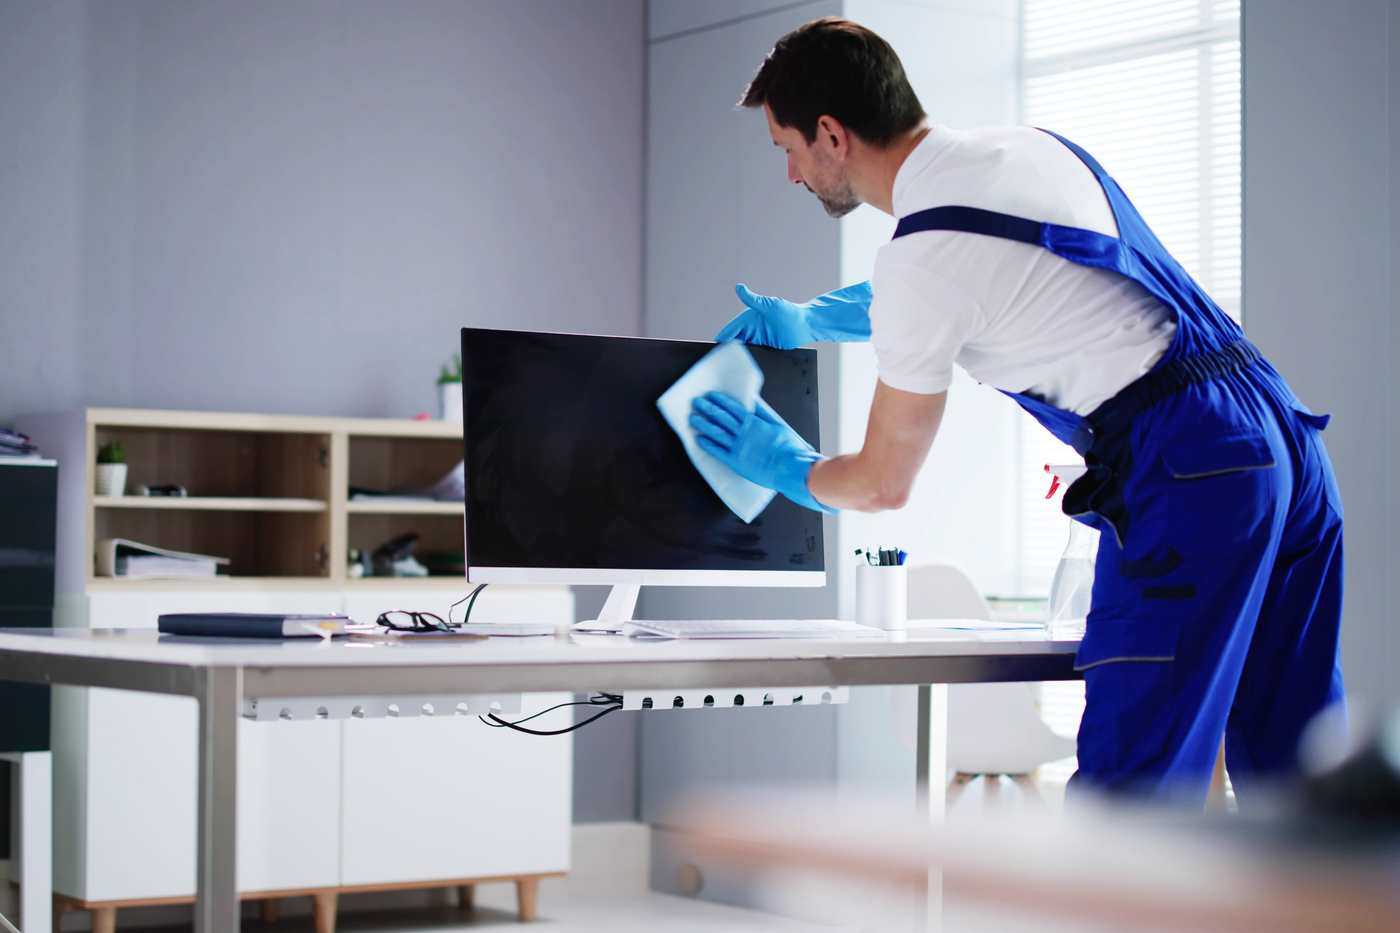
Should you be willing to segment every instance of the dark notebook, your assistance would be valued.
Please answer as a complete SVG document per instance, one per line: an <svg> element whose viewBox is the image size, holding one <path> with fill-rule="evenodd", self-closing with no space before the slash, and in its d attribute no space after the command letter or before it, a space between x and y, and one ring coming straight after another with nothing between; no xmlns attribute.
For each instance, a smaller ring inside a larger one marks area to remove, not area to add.
<svg viewBox="0 0 1400 933"><path fill-rule="evenodd" d="M346 624L352 620L347 616L331 614L195 613L160 614L158 618L158 631L163 634L191 636L274 638L315 637L327 637L344 634Z"/></svg>

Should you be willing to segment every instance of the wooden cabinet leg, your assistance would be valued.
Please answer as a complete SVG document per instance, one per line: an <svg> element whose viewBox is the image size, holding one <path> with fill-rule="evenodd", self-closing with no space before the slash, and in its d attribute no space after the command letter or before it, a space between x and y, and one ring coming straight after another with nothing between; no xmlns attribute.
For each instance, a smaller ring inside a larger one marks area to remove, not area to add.
<svg viewBox="0 0 1400 933"><path fill-rule="evenodd" d="M259 907L260 921L266 925L272 925L277 923L280 916L280 901L276 898L268 898L261 901Z"/></svg>
<svg viewBox="0 0 1400 933"><path fill-rule="evenodd" d="M1044 806L1045 800L1039 789L1033 776L1028 774L1011 775L1012 782L1020 788L1027 803Z"/></svg>
<svg viewBox="0 0 1400 933"><path fill-rule="evenodd" d="M458 886L458 899L460 909L464 912L470 912L474 910L475 903L474 900L475 886L472 884L466 884Z"/></svg>
<svg viewBox="0 0 1400 933"><path fill-rule="evenodd" d="M518 906L518 918L522 923L536 920L538 911L538 899L539 879L535 878L518 879L516 883Z"/></svg>
<svg viewBox="0 0 1400 933"><path fill-rule="evenodd" d="M117 911L115 907L95 907L90 910L92 933L115 933L116 927L116 917Z"/></svg>
<svg viewBox="0 0 1400 933"><path fill-rule="evenodd" d="M314 895L313 912L315 933L335 933L337 918L337 906L338 896L337 892L331 891L329 892L321 892Z"/></svg>
<svg viewBox="0 0 1400 933"><path fill-rule="evenodd" d="M976 775L958 771L954 776L947 789L945 799L945 808L950 809L965 791Z"/></svg>
<svg viewBox="0 0 1400 933"><path fill-rule="evenodd" d="M62 915L68 908L68 902L60 895L54 894L52 898L52 933L60 933Z"/></svg>

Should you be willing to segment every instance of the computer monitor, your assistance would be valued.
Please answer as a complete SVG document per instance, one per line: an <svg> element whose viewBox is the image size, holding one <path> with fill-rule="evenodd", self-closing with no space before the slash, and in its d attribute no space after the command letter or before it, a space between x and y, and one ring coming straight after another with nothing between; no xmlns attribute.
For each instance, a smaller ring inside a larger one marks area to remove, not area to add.
<svg viewBox="0 0 1400 933"><path fill-rule="evenodd" d="M633 602L638 585L820 586L825 583L822 516L779 496L747 525L724 505L687 457L679 438L662 417L655 400L715 345L706 342L462 328L462 356L466 491L465 550L469 582L607 584L627 586ZM764 376L761 396L802 436L819 448L818 368L815 350L781 351L755 347L751 351Z"/></svg>

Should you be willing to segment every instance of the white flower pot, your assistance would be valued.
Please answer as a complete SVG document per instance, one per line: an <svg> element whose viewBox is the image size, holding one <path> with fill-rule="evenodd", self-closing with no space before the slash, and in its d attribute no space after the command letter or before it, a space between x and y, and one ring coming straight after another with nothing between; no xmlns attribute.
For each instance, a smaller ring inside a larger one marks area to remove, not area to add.
<svg viewBox="0 0 1400 933"><path fill-rule="evenodd" d="M124 494L128 465L124 463L116 463L112 464L96 464L96 494L106 496L120 496Z"/></svg>
<svg viewBox="0 0 1400 933"><path fill-rule="evenodd" d="M462 384L458 382L438 383L440 403L441 420L462 423L463 419L463 407Z"/></svg>

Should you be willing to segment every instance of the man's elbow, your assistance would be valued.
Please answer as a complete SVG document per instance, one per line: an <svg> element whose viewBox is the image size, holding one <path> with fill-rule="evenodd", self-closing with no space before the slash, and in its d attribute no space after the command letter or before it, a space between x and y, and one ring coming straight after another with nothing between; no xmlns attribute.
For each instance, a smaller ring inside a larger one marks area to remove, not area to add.
<svg viewBox="0 0 1400 933"><path fill-rule="evenodd" d="M911 493L910 485L906 483L881 483L873 491L869 501L869 512L897 510L903 508L907 503Z"/></svg>

